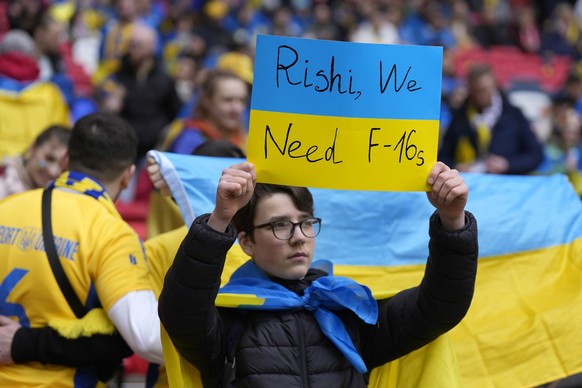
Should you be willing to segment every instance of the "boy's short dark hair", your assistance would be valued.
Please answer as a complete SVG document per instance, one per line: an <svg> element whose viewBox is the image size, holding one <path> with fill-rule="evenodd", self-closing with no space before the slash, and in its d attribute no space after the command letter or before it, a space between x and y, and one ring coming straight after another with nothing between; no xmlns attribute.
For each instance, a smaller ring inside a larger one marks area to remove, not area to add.
<svg viewBox="0 0 582 388"><path fill-rule="evenodd" d="M53 139L57 140L61 144L67 146L69 142L71 134L71 129L67 127L59 125L52 125L47 128L37 136L33 144L33 147L37 147Z"/></svg>
<svg viewBox="0 0 582 388"><path fill-rule="evenodd" d="M269 184L257 183L253 195L248 203L236 213L233 219L233 223L237 231L247 233L253 239L252 233L249 233L253 230L255 214L256 216L257 205L261 199L270 197L275 194L280 193L289 195L296 208L311 215L314 215L313 198L311 192L306 187L288 186Z"/></svg>
<svg viewBox="0 0 582 388"><path fill-rule="evenodd" d="M124 170L136 161L138 139L134 130L125 120L112 114L99 112L87 115L79 119L73 127L69 144L69 169L87 174L99 180L107 182L116 179Z"/></svg>

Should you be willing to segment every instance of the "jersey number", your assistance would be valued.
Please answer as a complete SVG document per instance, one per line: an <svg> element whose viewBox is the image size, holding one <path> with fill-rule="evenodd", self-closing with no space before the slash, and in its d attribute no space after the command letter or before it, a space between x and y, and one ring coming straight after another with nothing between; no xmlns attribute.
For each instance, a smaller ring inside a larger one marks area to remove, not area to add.
<svg viewBox="0 0 582 388"><path fill-rule="evenodd" d="M25 327L29 327L30 323L23 306L19 304L7 302L8 297L11 292L23 278L27 274L28 270L18 268L14 268L5 278L0 285L0 314L7 316L13 316L17 317L20 324Z"/></svg>

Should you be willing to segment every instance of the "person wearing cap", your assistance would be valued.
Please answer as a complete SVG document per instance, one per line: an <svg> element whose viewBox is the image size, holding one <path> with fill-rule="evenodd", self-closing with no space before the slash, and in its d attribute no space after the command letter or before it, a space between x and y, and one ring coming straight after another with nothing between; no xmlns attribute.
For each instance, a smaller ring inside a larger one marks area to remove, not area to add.
<svg viewBox="0 0 582 388"><path fill-rule="evenodd" d="M252 58L248 55L244 53L235 51L229 51L219 56L217 62L217 68L228 70L233 72L236 74L248 84L252 86L253 80L253 63Z"/></svg>

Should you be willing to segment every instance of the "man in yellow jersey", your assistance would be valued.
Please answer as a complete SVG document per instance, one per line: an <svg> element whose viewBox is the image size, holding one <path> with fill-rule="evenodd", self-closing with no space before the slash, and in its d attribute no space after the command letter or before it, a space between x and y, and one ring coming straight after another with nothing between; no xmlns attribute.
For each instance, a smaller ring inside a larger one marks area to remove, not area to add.
<svg viewBox="0 0 582 388"><path fill-rule="evenodd" d="M70 285L86 311L101 306L117 330L133 351L150 362L163 363L156 297L150 280L141 242L130 226L122 220L113 203L127 185L135 168L133 164L137 148L137 139L133 130L125 121L112 115L97 113L81 118L74 126L69 144L69 171L62 174L52 185L53 192L51 201L52 229L57 255ZM42 188L11 196L0 203L0 314L16 320L24 327L34 328L43 327L56 321L75 320L76 316L60 288L49 262L43 241L41 214ZM0 366L0 386L94 386L98 380L96 369L91 367L76 368L31 362L31 363Z"/></svg>

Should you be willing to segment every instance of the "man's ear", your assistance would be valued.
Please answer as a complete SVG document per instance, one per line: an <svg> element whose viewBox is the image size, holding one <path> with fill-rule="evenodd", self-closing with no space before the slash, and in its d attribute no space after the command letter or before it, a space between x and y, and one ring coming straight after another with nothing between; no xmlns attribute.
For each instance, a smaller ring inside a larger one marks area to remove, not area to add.
<svg viewBox="0 0 582 388"><path fill-rule="evenodd" d="M121 188L122 190L128 187L132 177L135 172L136 168L136 166L132 164L132 165L125 170L122 175L120 185L121 183Z"/></svg>
<svg viewBox="0 0 582 388"><path fill-rule="evenodd" d="M239 242L239 244L244 253L250 257L253 257L254 251L254 242L247 232L240 232L237 237Z"/></svg>

